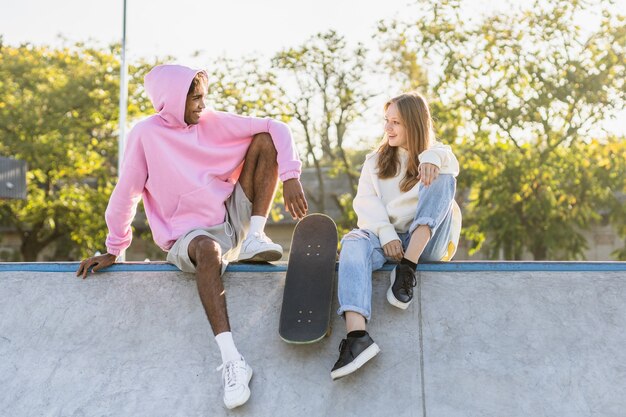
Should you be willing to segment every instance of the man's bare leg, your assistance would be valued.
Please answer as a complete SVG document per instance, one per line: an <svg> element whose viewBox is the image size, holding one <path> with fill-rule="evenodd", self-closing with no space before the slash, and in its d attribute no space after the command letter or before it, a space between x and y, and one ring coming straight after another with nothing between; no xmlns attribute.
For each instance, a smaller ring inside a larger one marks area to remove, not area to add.
<svg viewBox="0 0 626 417"><path fill-rule="evenodd" d="M239 180L239 182L245 194L252 203L252 216L260 216L267 217L268 215L275 195L278 182L278 175L277 152L274 146L271 136L266 132L255 135L246 155L243 168Z"/></svg>
<svg viewBox="0 0 626 417"><path fill-rule="evenodd" d="M212 328L215 335L230 331L230 326L227 311L224 286L221 277L221 249L218 243L206 236L198 236L191 241L188 248L189 257L196 266L196 276L199 295ZM253 204L253 215L267 216L275 193L278 177L276 157L276 151L269 134L260 134L255 136L246 156L244 167L240 179L240 183L245 194Z"/></svg>
<svg viewBox="0 0 626 417"><path fill-rule="evenodd" d="M252 369L246 362L238 351L233 340L228 318L224 288L221 277L221 249L218 243L207 236L198 236L191 241L188 248L189 257L196 265L196 277L199 295L219 347L222 358L222 375L224 391L223 401L227 408L231 409L246 403L250 396L249 382L252 376Z"/></svg>
<svg viewBox="0 0 626 417"><path fill-rule="evenodd" d="M218 243L207 236L198 236L190 242L188 249L189 257L196 266L196 278L199 295L214 334L217 335L221 333L230 331L230 326L227 311L224 286L221 277L221 249Z"/></svg>
<svg viewBox="0 0 626 417"><path fill-rule="evenodd" d="M250 229L246 238L242 244L242 248L239 257L239 261L274 261L282 258L282 247L272 242L264 233L264 228L275 194L278 181L278 165L276 159L277 153L270 135L266 133L262 133L255 136L245 158L243 169L239 179L239 183L247 197L252 203L252 215L250 221Z"/></svg>

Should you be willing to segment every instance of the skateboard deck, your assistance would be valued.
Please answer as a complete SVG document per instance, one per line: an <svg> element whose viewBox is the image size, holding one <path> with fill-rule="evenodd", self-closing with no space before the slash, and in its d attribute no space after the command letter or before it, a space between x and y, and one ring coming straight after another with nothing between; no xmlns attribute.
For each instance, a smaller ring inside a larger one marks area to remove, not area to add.
<svg viewBox="0 0 626 417"><path fill-rule="evenodd" d="M304 344L319 341L329 332L334 283L337 248L337 230L334 221L328 216L321 214L312 214L307 216L296 225L293 235L285 282L279 326L280 337L287 343Z"/></svg>

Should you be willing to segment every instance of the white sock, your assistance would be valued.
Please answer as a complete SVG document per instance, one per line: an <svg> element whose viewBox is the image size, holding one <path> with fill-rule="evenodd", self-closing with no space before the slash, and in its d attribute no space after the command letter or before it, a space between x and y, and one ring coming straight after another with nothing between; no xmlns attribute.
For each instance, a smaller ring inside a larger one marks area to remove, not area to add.
<svg viewBox="0 0 626 417"><path fill-rule="evenodd" d="M238 351L234 343L233 338L231 332L223 332L214 337L215 338L221 353L223 363L240 360L242 356Z"/></svg>
<svg viewBox="0 0 626 417"><path fill-rule="evenodd" d="M255 216L251 216L250 223L250 228L248 233L249 235L253 235L255 233L263 233L264 229L267 219L267 217L254 215Z"/></svg>

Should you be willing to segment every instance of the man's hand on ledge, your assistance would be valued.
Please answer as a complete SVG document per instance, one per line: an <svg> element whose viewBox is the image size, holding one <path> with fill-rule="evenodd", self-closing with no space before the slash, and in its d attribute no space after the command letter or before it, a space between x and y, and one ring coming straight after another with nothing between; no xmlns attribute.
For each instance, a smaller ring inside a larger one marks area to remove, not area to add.
<svg viewBox="0 0 626 417"><path fill-rule="evenodd" d="M96 272L113 264L114 264L117 257L114 255L107 253L107 254L91 257L86 259L82 261L77 271L76 275L77 277L82 275L82 278L85 279L89 271L93 267L92 272Z"/></svg>

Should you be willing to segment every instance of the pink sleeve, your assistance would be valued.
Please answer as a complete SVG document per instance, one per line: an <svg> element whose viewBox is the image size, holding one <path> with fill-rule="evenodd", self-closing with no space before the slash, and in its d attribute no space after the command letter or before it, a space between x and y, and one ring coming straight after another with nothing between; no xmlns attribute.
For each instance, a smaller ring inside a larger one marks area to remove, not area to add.
<svg viewBox="0 0 626 417"><path fill-rule="evenodd" d="M108 228L108 234L106 240L107 253L117 255L130 246L132 239L131 223L135 215L138 202L140 201L147 178L147 167L143 148L136 129L132 129L128 136L119 180L111 196L105 213L105 217Z"/></svg>
<svg viewBox="0 0 626 417"><path fill-rule="evenodd" d="M275 147L277 151L277 159L280 179L284 182L289 179L300 177L302 164L298 155L290 128L284 123L268 118L247 117L250 121L250 136L260 133L270 133Z"/></svg>
<svg viewBox="0 0 626 417"><path fill-rule="evenodd" d="M275 147L277 151L277 160L280 180L284 181L294 178L299 178L301 173L301 162L294 144L293 137L290 128L284 123L268 118L262 118L243 116L231 113L217 111L209 113L214 117L214 124L222 135L227 138L250 139L256 134L261 133L270 133Z"/></svg>

